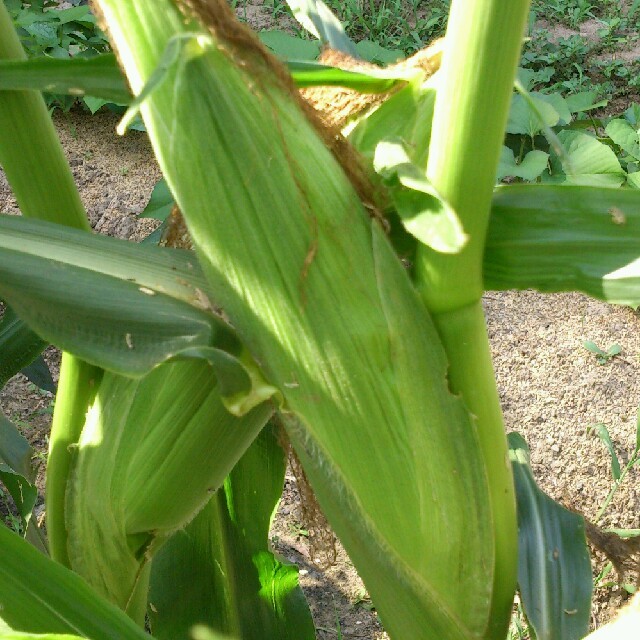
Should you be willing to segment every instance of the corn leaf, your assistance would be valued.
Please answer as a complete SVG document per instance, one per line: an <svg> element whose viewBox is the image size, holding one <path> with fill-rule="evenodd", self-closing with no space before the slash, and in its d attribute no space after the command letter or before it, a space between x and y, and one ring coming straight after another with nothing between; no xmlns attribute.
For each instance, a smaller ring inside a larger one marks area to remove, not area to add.
<svg viewBox="0 0 640 640"><path fill-rule="evenodd" d="M24 368L31 364L47 345L47 342L43 340L36 334L15 314L11 308L6 308L0 322L0 389L15 375Z"/></svg>
<svg viewBox="0 0 640 640"><path fill-rule="evenodd" d="M104 54L90 58L59 58L40 57L27 60L0 60L0 90L33 90L73 96L92 96L121 105L129 104L132 98L113 54ZM367 93L379 93L386 92L408 80L407 74L397 70L387 69L373 69L366 72L345 70L302 58L289 60L286 64L297 87L326 86L339 86ZM264 42L279 53L274 36L277 32L269 31L260 35ZM314 58L318 55L320 47L316 47Z"/></svg>
<svg viewBox="0 0 640 640"><path fill-rule="evenodd" d="M88 403L85 422L78 440L73 445L74 454L69 472L64 506L69 566L81 575L102 595L137 617L144 619L149 561L159 546L175 531L185 526L206 503L262 428L273 409L267 402L238 418L229 413L223 405L212 370L206 362L196 360L163 364L141 379L134 380L106 372L99 383L95 396Z"/></svg>
<svg viewBox="0 0 640 640"><path fill-rule="evenodd" d="M580 291L607 302L635 306L640 305L640 194L637 190L570 186L515 185L499 187L494 196L484 259L485 288L501 290L534 288L543 292Z"/></svg>
<svg viewBox="0 0 640 640"><path fill-rule="evenodd" d="M494 539L485 470L472 420L460 399L449 393L446 377L447 362L431 320L379 226L373 224L344 173L291 99L257 57L239 47L230 57L205 33L193 38L164 79L140 107L161 167L184 215L206 275L226 313L270 382L284 395L286 426L324 509L364 579L392 638L444 637L458 639L482 636L487 627L493 581ZM183 19L170 2L99 0L134 92L139 95L157 66L170 39L185 31ZM190 3L206 13L229 11L225 2ZM249 72L251 68L260 74L257 84Z"/></svg>
<svg viewBox="0 0 640 640"><path fill-rule="evenodd" d="M435 100L435 90L431 81L422 85L412 82L390 97L372 113L358 122L349 134L349 141L366 157L373 160L377 146L381 141L389 139L401 139L409 151L411 161L424 169L426 164L431 132L431 125Z"/></svg>
<svg viewBox="0 0 640 640"><path fill-rule="evenodd" d="M124 375L141 376L162 362L175 357L204 357L216 368L225 396L238 398L259 384L250 370L250 363L242 363L224 349L231 349L239 356L240 346L219 318L207 295L208 287L199 270L195 256L190 252L146 246L93 235L48 223L11 216L0 216L0 292L35 331L59 347L91 363ZM223 344L223 349L214 348L216 338Z"/></svg>
<svg viewBox="0 0 640 640"><path fill-rule="evenodd" d="M187 640L193 623L203 624L220 632L231 633L242 640L314 640L315 631L307 604L298 585L298 569L277 559L269 549L269 529L273 513L282 493L286 459L271 425L265 428L237 464L221 488L187 528L175 534L156 556L152 568L150 598L150 620L154 635L162 640Z"/></svg>
<svg viewBox="0 0 640 640"><path fill-rule="evenodd" d="M526 443L520 434L513 432L508 437L517 495L519 534L519 570L518 579L522 602L528 619L540 640L578 640L587 634L589 626L592 586L591 566L582 517L567 510L552 500L537 487L531 470L529 451Z"/></svg>
<svg viewBox="0 0 640 640"><path fill-rule="evenodd" d="M0 600L2 607L0 618L9 627L18 631L39 634L72 634L97 640L110 640L117 638L124 640L149 640L150 636L137 626L121 611L101 598L79 577L59 564L49 559L4 526L0 526L0 547L2 551L0 558Z"/></svg>
<svg viewBox="0 0 640 640"><path fill-rule="evenodd" d="M347 36L341 23L323 1L319 0L286 0L294 16L304 28L317 38L325 45L353 56L358 56L354 43Z"/></svg>
<svg viewBox="0 0 640 640"><path fill-rule="evenodd" d="M105 54L89 58L78 58L61 59L45 56L24 60L0 60L0 90L34 90L58 94L80 96L89 95L120 104L127 104L131 97L113 54Z"/></svg>

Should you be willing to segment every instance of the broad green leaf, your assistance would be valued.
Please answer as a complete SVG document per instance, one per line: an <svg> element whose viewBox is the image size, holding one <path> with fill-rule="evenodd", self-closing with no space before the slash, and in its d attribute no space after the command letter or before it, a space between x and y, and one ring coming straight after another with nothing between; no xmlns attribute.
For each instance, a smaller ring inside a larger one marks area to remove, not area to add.
<svg viewBox="0 0 640 640"><path fill-rule="evenodd" d="M259 32L259 36L262 42L276 54L286 59L307 60L315 60L320 53L321 48L319 43L315 41L301 39L284 31L273 30Z"/></svg>
<svg viewBox="0 0 640 640"><path fill-rule="evenodd" d="M254 376L250 362L240 363L240 347L207 296L208 287L200 272L195 255L191 252L141 245L13 216L0 216L0 292L35 331L59 347L91 363L123 375L140 376L166 360L178 357L205 358L215 367L223 392L238 409L249 398L242 395L248 390L253 398L248 404L262 401L267 388L255 378L254 382L262 389L255 397L251 391ZM223 349L213 346L216 339L223 345Z"/></svg>
<svg viewBox="0 0 640 640"><path fill-rule="evenodd" d="M578 113L592 110L597 108L601 108L607 105L608 101L604 100L598 101L598 91L588 91L569 95L565 99L567 105L571 113Z"/></svg>
<svg viewBox="0 0 640 640"><path fill-rule="evenodd" d="M404 57L404 52L399 49L387 49L383 47L376 42L368 39L362 39L355 45L356 51L356 56L370 62L385 65L397 62Z"/></svg>
<svg viewBox="0 0 640 640"><path fill-rule="evenodd" d="M606 125L605 132L610 138L616 144L624 151L637 160L640 159L640 145L638 133L625 119L613 119Z"/></svg>
<svg viewBox="0 0 640 640"><path fill-rule="evenodd" d="M10 307L6 307L0 322L0 389L16 374L34 361L47 345L47 342L43 340L36 334L21 320L17 316Z"/></svg>
<svg viewBox="0 0 640 640"><path fill-rule="evenodd" d="M357 53L354 44L346 34L341 23L323 1L319 0L286 0L294 16L304 28L321 41L323 45L327 45L334 49L348 54L357 57Z"/></svg>
<svg viewBox="0 0 640 640"><path fill-rule="evenodd" d="M534 150L527 153L520 163L517 163L513 152L510 148L503 146L498 169L497 179L501 180L505 177L518 177L528 181L533 181L540 176L547 167L549 156L547 153L538 150Z"/></svg>
<svg viewBox="0 0 640 640"><path fill-rule="evenodd" d="M569 184L589 186L614 187L620 186L625 181L625 173L612 149L592 136L578 131L563 130L559 132L558 137L563 146L568 158L569 166L564 160L560 159L566 176L565 183Z"/></svg>
<svg viewBox="0 0 640 640"><path fill-rule="evenodd" d="M100 597L77 575L55 562L49 559L4 526L0 526L0 601L2 605L1 619L12 629L35 634L73 634L95 640L149 640L150 636L132 622L123 612Z"/></svg>
<svg viewBox="0 0 640 640"><path fill-rule="evenodd" d="M632 306L640 306L640 194L637 190L568 186L530 185L510 185L497 188L494 197L484 257L485 288L502 290L534 288L544 292L580 291L607 302Z"/></svg>
<svg viewBox="0 0 640 640"><path fill-rule="evenodd" d="M528 620L535 629L536 637L540 640L579 640L587 634L589 628L592 586L591 566L582 517L566 509L551 499L538 488L532 473L528 446L520 434L512 432L508 437L517 497L519 537L519 564L518 579L521 598Z"/></svg>
<svg viewBox="0 0 640 640"><path fill-rule="evenodd" d="M619 461L614 446L607 428L604 423L598 423L590 426L588 430L589 433L594 433L603 443L609 452L611 459L611 470L614 482L615 481L619 480L621 475L621 470Z"/></svg>
<svg viewBox="0 0 640 640"><path fill-rule="evenodd" d="M193 623L200 623L221 632L232 633L242 640L313 640L315 631L305 599L298 585L298 568L277 559L269 549L268 537L271 519L282 492L286 462L284 452L278 444L273 425L268 425L261 433L234 468L224 485L186 529L175 534L155 557L152 570L150 598L151 608L150 623L156 637L169 640L186 640Z"/></svg>
<svg viewBox="0 0 640 640"><path fill-rule="evenodd" d="M324 511L360 571L390 635L399 638L437 637L458 640L485 635L493 587L495 548L486 472L472 420L461 400L448 391L446 358L431 319L379 225L372 221L339 165L291 99L267 69L255 84L248 70L262 58L252 58L250 47L228 55L206 36L195 39L141 108L159 163L190 229L201 264L221 306L263 370L266 379L282 392L287 428ZM127 75L136 96L143 91L170 38L185 31L181 15L166 0L101 0L120 58L127 60ZM227 4L220 2L213 5L224 22ZM367 456L353 455L366 446Z"/></svg>
<svg viewBox="0 0 640 640"><path fill-rule="evenodd" d="M506 133L517 134L524 134L532 137L540 133L546 127L554 126L558 123L560 116L554 107L545 100L541 99L538 93L529 94L531 102L535 105L538 113L533 110L528 100L520 94L515 94L513 98L506 129Z"/></svg>
<svg viewBox="0 0 640 640"><path fill-rule="evenodd" d="M80 97L86 95L92 96L120 104L127 104L131 97L114 55L106 54L89 58L80 58L60 59L43 56L25 60L0 60L0 90L24 90L28 89L58 94L66 94Z"/></svg>
<svg viewBox="0 0 640 640"><path fill-rule="evenodd" d="M536 100L544 102L552 106L557 113L559 117L557 124L561 126L569 123L572 118L571 112L565 98L558 93L552 93L548 94L542 93L534 93L533 96Z"/></svg>
<svg viewBox="0 0 640 640"><path fill-rule="evenodd" d="M142 611L131 611L134 618L144 613L149 561L160 544L175 531L185 526L207 502L257 435L274 409L266 402L239 418L231 415L223 405L213 372L204 361L165 363L141 379L133 380L106 372L86 410L86 420L74 448L64 506L69 564L100 593L124 609L138 598L142 599Z"/></svg>
<svg viewBox="0 0 640 640"><path fill-rule="evenodd" d="M377 145L374 160L374 169L383 179L395 208L406 230L421 242L437 251L448 253L456 253L462 249L467 239L455 211L438 195L421 170L412 163L402 143L397 141L383 141Z"/></svg>

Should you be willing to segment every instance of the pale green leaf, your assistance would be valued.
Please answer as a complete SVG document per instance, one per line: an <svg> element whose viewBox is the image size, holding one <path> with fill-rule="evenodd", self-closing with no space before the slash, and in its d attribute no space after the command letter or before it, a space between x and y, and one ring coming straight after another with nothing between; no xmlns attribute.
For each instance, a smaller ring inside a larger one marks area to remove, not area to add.
<svg viewBox="0 0 640 640"><path fill-rule="evenodd" d="M618 187L625 181L625 173L612 149L592 136L579 131L564 130L558 133L558 137L567 155L568 163L561 159L566 176L565 182L569 184L589 186Z"/></svg>
<svg viewBox="0 0 640 640"><path fill-rule="evenodd" d="M617 145L636 160L640 159L640 145L638 133L625 119L613 119L606 125L605 132L611 139Z"/></svg>
<svg viewBox="0 0 640 640"><path fill-rule="evenodd" d="M611 470L614 482L620 480L621 472L620 464L614 446L607 428L604 423L598 423L590 426L588 429L588 433L594 433L603 443L609 452L611 460Z"/></svg>
<svg viewBox="0 0 640 640"><path fill-rule="evenodd" d="M131 97L114 55L106 54L89 58L59 59L45 56L24 60L0 60L0 90L22 90L29 89L58 94L66 94L80 97L87 95L121 104L127 104Z"/></svg>
<svg viewBox="0 0 640 640"><path fill-rule="evenodd" d="M263 43L276 54L286 59L303 60L315 60L320 53L320 43L316 41L302 39L284 31L276 30L270 30L266 31L261 31L258 35Z"/></svg>
<svg viewBox="0 0 640 640"><path fill-rule="evenodd" d="M578 113L588 111L606 106L608 102L607 100L598 101L598 91L588 91L569 95L565 99L565 100L571 113Z"/></svg>
<svg viewBox="0 0 640 640"><path fill-rule="evenodd" d="M266 402L240 418L233 416L224 406L211 368L202 360L163 364L141 379L133 380L106 372L99 384L95 395L86 408L86 418L78 440L72 446L74 450L64 504L67 538L66 547L71 567L80 574L100 593L123 608L139 594L146 600L145 589L149 561L160 544L175 531L184 527L210 499L211 493L221 486L225 478L262 428L274 409Z"/></svg>
<svg viewBox="0 0 640 640"><path fill-rule="evenodd" d="M406 230L421 242L437 251L448 253L455 253L461 250L467 241L467 237L455 212L437 193L427 179L423 171L412 163L402 143L397 141L382 141L377 145L374 160L374 168L382 177L395 208Z"/></svg>
<svg viewBox="0 0 640 640"><path fill-rule="evenodd" d="M304 28L317 38L325 45L353 56L357 56L354 44L347 36L341 23L322 0L286 0L294 16Z"/></svg>

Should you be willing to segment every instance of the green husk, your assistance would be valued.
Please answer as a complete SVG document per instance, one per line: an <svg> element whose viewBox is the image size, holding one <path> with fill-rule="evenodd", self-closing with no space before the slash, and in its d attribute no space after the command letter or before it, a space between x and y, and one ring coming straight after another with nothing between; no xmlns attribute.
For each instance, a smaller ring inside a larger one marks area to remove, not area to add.
<svg viewBox="0 0 640 640"><path fill-rule="evenodd" d="M377 222L372 223L353 186L302 113L283 77L251 38L228 19L226 4L193 2L224 42L202 32L188 39L183 19L170 2L102 0L99 5L135 95L141 93L172 37L185 38L183 50L142 103L141 110L162 169L186 219L203 269L220 305L262 369L266 379L283 393L287 428L321 504L363 576L392 638L481 638L488 626L495 550L485 471L472 421L460 400L449 393L446 377L447 363L430 319Z"/></svg>

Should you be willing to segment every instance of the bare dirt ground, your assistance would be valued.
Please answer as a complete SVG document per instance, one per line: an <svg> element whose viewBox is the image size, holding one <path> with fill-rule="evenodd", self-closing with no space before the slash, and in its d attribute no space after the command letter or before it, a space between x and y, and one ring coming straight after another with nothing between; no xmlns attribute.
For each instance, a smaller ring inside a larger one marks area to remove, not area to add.
<svg viewBox="0 0 640 640"><path fill-rule="evenodd" d="M534 472L542 488L557 500L593 519L611 486L610 457L600 441L586 432L590 424L605 422L622 461L635 444L636 409L640 401L640 317L628 308L614 308L577 294L546 296L528 292L489 292L484 299L496 371L508 431L517 430L525 436L531 448ZM91 116L72 113L56 115L55 121L89 215L95 230L125 238L139 239L150 230L150 222L138 219L160 174L145 135L131 131L124 139L115 135L116 118L108 113ZM310 559L308 532L300 510L294 478L288 474L284 495L272 533L275 550L301 566L301 580L316 617L319 639L344 638L382 639L386 637L363 587L344 552L340 550L336 566L322 572ZM22 426L36 448L45 451L50 417L51 398L35 390L19 375L1 392L0 405L4 413ZM636 467L627 478L603 519L604 526L640 528L640 494L639 471ZM620 587L609 587L595 592L594 621L597 625L609 617L609 608L618 606L627 595ZM605 349L617 342L622 353L602 365L581 345L589 339ZM5 180L0 178L0 211L18 213ZM594 558L594 575L602 568L602 559Z"/></svg>

